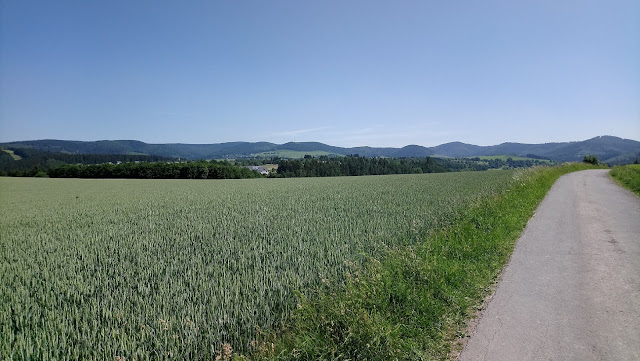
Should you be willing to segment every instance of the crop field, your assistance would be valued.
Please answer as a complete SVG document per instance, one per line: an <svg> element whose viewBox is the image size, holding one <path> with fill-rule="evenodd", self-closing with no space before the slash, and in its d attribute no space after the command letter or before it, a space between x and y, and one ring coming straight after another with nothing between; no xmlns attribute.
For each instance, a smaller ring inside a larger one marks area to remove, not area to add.
<svg viewBox="0 0 640 361"><path fill-rule="evenodd" d="M326 178L225 180L107 180L0 178L0 359L58 359L214 359L223 346L245 353L263 330L278 329L296 306L296 294L325 283L339 282L351 262L358 262L370 255L382 254L388 249L412 244L431 230L446 226L452 215L490 195L502 192L513 183L514 171L497 171L411 175Z"/></svg>

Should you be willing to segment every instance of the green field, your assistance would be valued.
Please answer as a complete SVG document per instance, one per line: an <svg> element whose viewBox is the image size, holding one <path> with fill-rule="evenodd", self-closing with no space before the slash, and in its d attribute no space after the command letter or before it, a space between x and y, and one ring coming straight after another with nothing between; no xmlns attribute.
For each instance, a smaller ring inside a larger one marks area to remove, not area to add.
<svg viewBox="0 0 640 361"><path fill-rule="evenodd" d="M139 360L165 358L214 359L224 342L240 353L245 353L262 330L277 329L287 323L297 301L295 294L342 279L354 262L398 248L410 247L431 232L451 225L452 216L491 195L498 194L514 183L514 171L328 178L230 180L105 180L0 178L0 356L10 359L112 359L116 356Z"/></svg>
<svg viewBox="0 0 640 361"><path fill-rule="evenodd" d="M11 155L11 157L15 160L20 160L23 158L15 153L13 150L5 149L3 149L1 150Z"/></svg>

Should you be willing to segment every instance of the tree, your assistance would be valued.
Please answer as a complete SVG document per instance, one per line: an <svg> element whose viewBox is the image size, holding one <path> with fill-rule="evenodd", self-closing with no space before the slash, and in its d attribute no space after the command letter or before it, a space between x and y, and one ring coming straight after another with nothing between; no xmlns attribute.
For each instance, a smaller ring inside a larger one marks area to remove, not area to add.
<svg viewBox="0 0 640 361"><path fill-rule="evenodd" d="M596 155L587 155L585 156L584 157L583 162L595 165L599 165L599 161Z"/></svg>

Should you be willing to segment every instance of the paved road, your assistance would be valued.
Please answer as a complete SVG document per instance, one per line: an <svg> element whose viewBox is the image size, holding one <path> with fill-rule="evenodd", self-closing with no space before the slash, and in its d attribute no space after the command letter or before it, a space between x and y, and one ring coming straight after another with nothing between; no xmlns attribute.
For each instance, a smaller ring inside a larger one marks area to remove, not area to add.
<svg viewBox="0 0 640 361"><path fill-rule="evenodd" d="M564 175L554 185L527 226L498 285L494 296L489 303L460 357L461 361L474 360L640 360L640 198L611 181L606 170L589 170Z"/></svg>

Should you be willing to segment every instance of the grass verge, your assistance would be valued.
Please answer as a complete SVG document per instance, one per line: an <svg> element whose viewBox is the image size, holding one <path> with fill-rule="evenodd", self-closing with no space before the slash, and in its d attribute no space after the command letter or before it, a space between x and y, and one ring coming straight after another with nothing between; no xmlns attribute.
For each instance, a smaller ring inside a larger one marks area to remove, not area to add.
<svg viewBox="0 0 640 361"><path fill-rule="evenodd" d="M543 168L522 172L509 191L485 200L456 216L451 226L434 234L424 235L421 242L415 246L392 249L381 259L371 259L363 265L352 264L344 279L299 297L298 309L292 314L291 322L276 333L264 336L264 342L256 342L252 358L262 360L441 360L449 358L457 340L462 337L468 320L481 305L492 284L508 260L517 239L540 202L560 175L574 171L596 168L585 164L568 164L559 167Z"/></svg>
<svg viewBox="0 0 640 361"><path fill-rule="evenodd" d="M623 186L629 189L639 196L640 196L640 165L636 164L621 166L616 166L611 170L610 174L613 179Z"/></svg>

